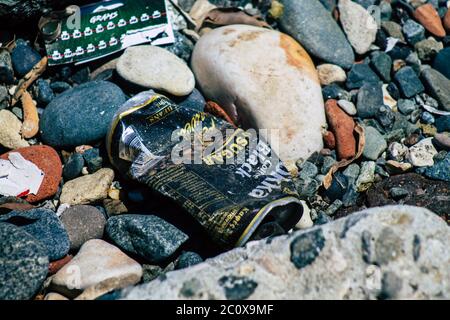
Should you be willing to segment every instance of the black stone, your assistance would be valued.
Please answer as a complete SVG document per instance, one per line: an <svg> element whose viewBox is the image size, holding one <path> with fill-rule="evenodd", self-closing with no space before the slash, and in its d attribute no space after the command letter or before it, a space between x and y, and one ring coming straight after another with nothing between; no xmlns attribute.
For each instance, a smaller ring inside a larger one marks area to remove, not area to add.
<svg viewBox="0 0 450 320"><path fill-rule="evenodd" d="M311 264L319 255L325 245L325 239L322 232L322 229L318 228L318 229L311 231L303 233L295 237L290 246L291 254L291 261L295 266L296 268L301 269Z"/></svg>
<svg viewBox="0 0 450 320"><path fill-rule="evenodd" d="M411 67L407 66L408 67L404 67L397 72L394 77L404 97L410 98L418 94L423 92L425 89L422 83L417 75Z"/></svg>
<svg viewBox="0 0 450 320"><path fill-rule="evenodd" d="M35 293L39 290L47 275L49 262L46 249L41 242L25 231L23 229L7 223L0 223L0 300L18 300L31 299Z"/></svg>
<svg viewBox="0 0 450 320"><path fill-rule="evenodd" d="M346 84L347 88L351 89L355 89L360 88L365 84L372 83L377 83L381 80L374 71L365 63L359 64L354 64L349 72L348 72Z"/></svg>
<svg viewBox="0 0 450 320"><path fill-rule="evenodd" d="M223 288L225 293L226 299L231 300L242 300L248 298L255 290L258 284L254 281L246 277L230 275L231 276L224 276L219 279L219 285Z"/></svg>

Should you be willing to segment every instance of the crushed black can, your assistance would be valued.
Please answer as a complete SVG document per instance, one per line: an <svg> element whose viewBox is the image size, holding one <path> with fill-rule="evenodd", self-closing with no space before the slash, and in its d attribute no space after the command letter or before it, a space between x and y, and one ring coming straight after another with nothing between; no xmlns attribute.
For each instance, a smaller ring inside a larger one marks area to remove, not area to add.
<svg viewBox="0 0 450 320"><path fill-rule="evenodd" d="M303 210L289 173L267 143L254 131L240 129L225 121L201 110L178 105L166 97L151 91L145 91L128 100L116 113L110 126L107 138L107 148L111 163L122 173L177 202L198 221L216 243L225 249L243 245L250 239L256 239L288 231L300 220Z"/></svg>

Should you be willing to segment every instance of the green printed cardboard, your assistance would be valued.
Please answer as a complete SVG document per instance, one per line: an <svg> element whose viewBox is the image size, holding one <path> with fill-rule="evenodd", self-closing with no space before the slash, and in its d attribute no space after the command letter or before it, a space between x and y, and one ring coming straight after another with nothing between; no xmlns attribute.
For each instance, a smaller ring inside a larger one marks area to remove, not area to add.
<svg viewBox="0 0 450 320"><path fill-rule="evenodd" d="M81 7L75 14L64 19L61 24L61 32L55 40L46 44L49 65L56 65L68 63L82 63L108 55L134 45L149 42L153 45L160 45L174 42L174 36L167 12L166 0L106 0Z"/></svg>

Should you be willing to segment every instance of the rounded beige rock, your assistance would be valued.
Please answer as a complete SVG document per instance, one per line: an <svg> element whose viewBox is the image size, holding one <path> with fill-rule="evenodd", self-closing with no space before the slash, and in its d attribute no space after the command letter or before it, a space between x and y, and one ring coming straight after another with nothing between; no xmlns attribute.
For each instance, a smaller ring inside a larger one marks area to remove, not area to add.
<svg viewBox="0 0 450 320"><path fill-rule="evenodd" d="M336 65L330 64L322 64L318 66L317 65L317 69L319 78L321 85L325 85L323 86L329 85L336 82L345 82L346 80L346 74L344 70L340 67Z"/></svg>
<svg viewBox="0 0 450 320"><path fill-rule="evenodd" d="M144 87L164 91L176 96L184 96L190 94L194 88L195 84L194 76L184 61L165 49L159 47L148 45L141 45L127 48L116 64L116 69L119 75L126 80L134 84Z"/></svg>
<svg viewBox="0 0 450 320"><path fill-rule="evenodd" d="M22 124L20 120L11 112L7 110L0 110L0 144L7 148L12 149L16 149L29 146L29 143L21 137L20 132L21 132Z"/></svg>
<svg viewBox="0 0 450 320"><path fill-rule="evenodd" d="M323 100L317 72L311 59L304 49L292 38L277 31L247 25L230 25L213 30L202 36L195 46L192 57L192 67L197 81L206 97L222 106L231 118L241 124L244 128L267 129L271 138L274 138L274 128L278 133L278 143L275 143L262 134L271 144L273 148L290 171L296 171L295 162L300 158L305 159L323 147L322 128L326 125Z"/></svg>

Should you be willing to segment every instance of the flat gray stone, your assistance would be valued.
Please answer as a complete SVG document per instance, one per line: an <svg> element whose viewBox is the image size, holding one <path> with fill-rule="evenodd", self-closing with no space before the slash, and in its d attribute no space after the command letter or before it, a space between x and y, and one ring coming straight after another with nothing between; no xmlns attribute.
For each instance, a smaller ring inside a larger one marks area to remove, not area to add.
<svg viewBox="0 0 450 320"><path fill-rule="evenodd" d="M279 21L282 29L302 44L309 53L327 62L338 65L344 68L350 68L354 61L354 54L352 48L341 29L332 17L330 12L317 0L282 0L281 2L284 6L284 12Z"/></svg>

